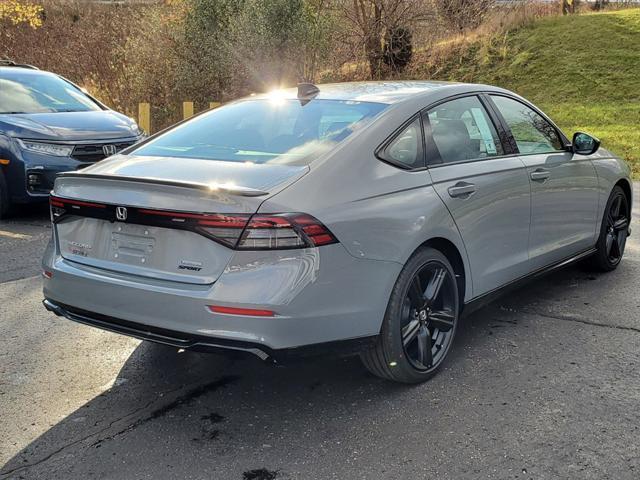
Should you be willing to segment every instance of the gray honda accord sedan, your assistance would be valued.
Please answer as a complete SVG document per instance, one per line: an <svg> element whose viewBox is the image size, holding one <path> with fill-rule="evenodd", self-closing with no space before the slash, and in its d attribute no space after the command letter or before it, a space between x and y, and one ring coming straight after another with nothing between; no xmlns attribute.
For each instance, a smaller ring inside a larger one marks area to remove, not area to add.
<svg viewBox="0 0 640 480"><path fill-rule="evenodd" d="M352 83L324 85L300 84L297 88L250 96L198 115L84 170L58 175L50 199L53 236L43 261L45 307L74 321L184 349L250 353L279 363L300 355L343 352L359 353L368 370L381 377L405 383L424 382L441 367L452 345L461 315L528 278L582 259L604 272L615 269L621 260L629 232L632 192L629 167L586 133L576 132L571 140L539 109L515 93L493 86L425 81Z"/></svg>

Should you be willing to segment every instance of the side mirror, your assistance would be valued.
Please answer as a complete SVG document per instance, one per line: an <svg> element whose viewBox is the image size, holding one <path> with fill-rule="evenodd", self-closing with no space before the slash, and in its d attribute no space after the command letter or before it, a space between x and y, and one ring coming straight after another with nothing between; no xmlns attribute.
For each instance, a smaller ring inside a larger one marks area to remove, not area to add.
<svg viewBox="0 0 640 480"><path fill-rule="evenodd" d="M600 140L586 133L581 132L577 132L573 134L572 147L572 151L577 154L584 155L590 155L596 152L600 146Z"/></svg>

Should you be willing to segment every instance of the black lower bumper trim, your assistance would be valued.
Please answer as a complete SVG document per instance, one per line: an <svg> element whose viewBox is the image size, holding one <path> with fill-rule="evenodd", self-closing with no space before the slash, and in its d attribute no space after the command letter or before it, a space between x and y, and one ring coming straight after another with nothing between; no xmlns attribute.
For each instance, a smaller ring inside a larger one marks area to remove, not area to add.
<svg viewBox="0 0 640 480"><path fill-rule="evenodd" d="M43 304L47 310L72 321L137 338L188 350L218 353L243 352L253 354L262 360L283 363L305 357L330 354L337 355L346 355L358 353L364 348L372 345L376 337L363 337L341 341L323 343L284 349L275 349L256 343L202 336L155 327L112 317L76 308L45 298Z"/></svg>

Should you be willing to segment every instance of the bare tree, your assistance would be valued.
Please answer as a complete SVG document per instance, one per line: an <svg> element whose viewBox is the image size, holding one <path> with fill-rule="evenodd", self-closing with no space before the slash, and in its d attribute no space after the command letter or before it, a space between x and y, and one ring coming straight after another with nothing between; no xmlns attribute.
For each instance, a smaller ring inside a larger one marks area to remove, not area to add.
<svg viewBox="0 0 640 480"><path fill-rule="evenodd" d="M609 4L609 0L595 0L592 5L592 10L598 11L603 9Z"/></svg>
<svg viewBox="0 0 640 480"><path fill-rule="evenodd" d="M446 22L457 30L462 32L467 29L476 27L480 25L489 11L494 6L495 0L440 0L437 2L439 12Z"/></svg>
<svg viewBox="0 0 640 480"><path fill-rule="evenodd" d="M344 0L339 2L344 15L348 21L352 25L360 40L366 56L372 78L378 78L382 76L385 63L384 46L384 38L391 32L400 28L408 29L412 23L432 13L424 7L428 3L424 0Z"/></svg>
<svg viewBox="0 0 640 480"><path fill-rule="evenodd" d="M331 8L331 0L307 0L307 14L309 17L309 27L307 31L305 46L305 54L300 66L299 79L306 82L314 82L318 73L318 69L322 60L329 56L331 48L331 43L330 39L335 30L335 20L333 17L334 12Z"/></svg>

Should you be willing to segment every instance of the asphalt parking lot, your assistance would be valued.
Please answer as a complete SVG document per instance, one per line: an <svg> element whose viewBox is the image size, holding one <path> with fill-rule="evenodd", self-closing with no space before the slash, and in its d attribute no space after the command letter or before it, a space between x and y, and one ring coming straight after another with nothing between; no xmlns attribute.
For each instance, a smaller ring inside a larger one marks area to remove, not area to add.
<svg viewBox="0 0 640 480"><path fill-rule="evenodd" d="M640 477L640 298L640 228L637 220L621 267L612 274L593 274L576 266L538 280L476 312L464 321L449 361L439 375L426 384L411 387L392 384L370 376L355 358L327 358L285 367L272 367L250 358L228 359L211 355L187 353L82 326L53 316L42 309L38 261L50 232L46 210L28 209L12 220L0 223L0 478L31 479L381 479L552 479L636 479Z"/></svg>

